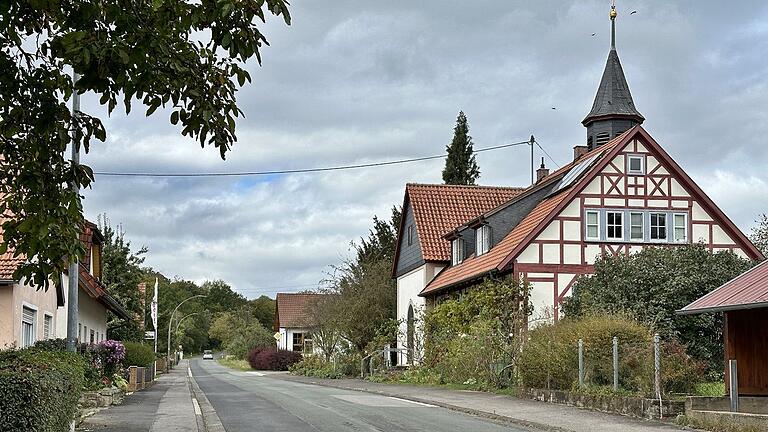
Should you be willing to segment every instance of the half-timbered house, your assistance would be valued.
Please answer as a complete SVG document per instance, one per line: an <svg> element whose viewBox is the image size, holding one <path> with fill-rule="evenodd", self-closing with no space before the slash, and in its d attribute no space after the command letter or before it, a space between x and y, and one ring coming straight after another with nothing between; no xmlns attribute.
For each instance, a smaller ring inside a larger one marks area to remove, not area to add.
<svg viewBox="0 0 768 432"><path fill-rule="evenodd" d="M587 129L587 146L575 146L573 162L550 174L542 165L536 183L525 189L415 185L406 186L404 211L393 269L398 291L398 318L404 323L399 348L413 348L413 309L470 288L489 275L512 275L531 284L531 300L534 307L533 321L558 320L560 306L578 276L592 273L595 260L602 254L629 254L650 246L672 247L699 241L713 252L727 250L749 259L762 259L760 252L648 132L641 125L645 119L635 107L615 46L615 12L612 12L612 43L605 69L591 111L582 123ZM454 197L446 196L455 187Z"/></svg>

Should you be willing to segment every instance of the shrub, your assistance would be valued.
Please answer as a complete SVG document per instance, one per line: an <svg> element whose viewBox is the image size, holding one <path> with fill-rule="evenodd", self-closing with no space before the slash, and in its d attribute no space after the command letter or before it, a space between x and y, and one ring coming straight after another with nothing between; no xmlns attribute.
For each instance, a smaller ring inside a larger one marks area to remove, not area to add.
<svg viewBox="0 0 768 432"><path fill-rule="evenodd" d="M509 383L508 365L516 365L520 350L521 334L526 326L526 317L531 313L528 297L530 287L511 278L498 279L488 278L479 286L469 290L461 298L447 300L437 305L425 314L423 327L426 335L424 365L443 382L462 384L470 382L480 388L506 387Z"/></svg>
<svg viewBox="0 0 768 432"><path fill-rule="evenodd" d="M226 345L225 348L228 354L232 355L239 359L245 359L250 352L251 351L256 348L267 347L274 347L275 341L272 335L267 330L260 326L256 327L254 326L244 334L234 336Z"/></svg>
<svg viewBox="0 0 768 432"><path fill-rule="evenodd" d="M304 356L301 361L293 364L289 368L292 374L324 378L330 378L335 379L344 377L338 365L330 361L326 361L323 357L314 355Z"/></svg>
<svg viewBox="0 0 768 432"><path fill-rule="evenodd" d="M85 366L82 357L75 353L49 351L33 348L31 349L0 351L0 418L0 430L12 430L36 432L63 432L69 430L69 425L77 409L77 404L83 388L83 377Z"/></svg>
<svg viewBox="0 0 768 432"><path fill-rule="evenodd" d="M635 321L619 315L587 316L582 319L564 319L553 325L539 327L530 332L530 339L523 347L519 369L522 385L529 387L558 389L565 390L573 388L578 384L578 340L582 339L584 343L585 382L591 386L611 386L613 382L612 340L615 335L619 340L619 384L621 389L638 394L653 395L654 387L654 359L651 330ZM661 372L663 392L691 392L703 376L706 366L687 355L683 346L675 340L662 341Z"/></svg>
<svg viewBox="0 0 768 432"><path fill-rule="evenodd" d="M249 354L248 359L249 363L253 369L262 370L287 371L291 365L300 361L302 357L301 353L285 350L279 350L273 347L263 347L252 350Z"/></svg>
<svg viewBox="0 0 768 432"><path fill-rule="evenodd" d="M133 366L146 367L150 366L155 359L155 355L151 346L135 342L125 342L124 346L125 348L125 355L122 361L123 366L126 367Z"/></svg>
<svg viewBox="0 0 768 432"><path fill-rule="evenodd" d="M530 332L530 338L523 348L519 370L522 384L528 387L563 389L571 389L578 381L578 339L584 340L585 366L585 381L597 385L604 385L612 383L612 337L617 336L620 342L620 386L627 388L637 388L639 384L630 370L638 371L648 361L642 357L646 355L651 345L651 334L649 329L629 319L619 316L592 316L580 320L564 319L555 324L538 327Z"/></svg>

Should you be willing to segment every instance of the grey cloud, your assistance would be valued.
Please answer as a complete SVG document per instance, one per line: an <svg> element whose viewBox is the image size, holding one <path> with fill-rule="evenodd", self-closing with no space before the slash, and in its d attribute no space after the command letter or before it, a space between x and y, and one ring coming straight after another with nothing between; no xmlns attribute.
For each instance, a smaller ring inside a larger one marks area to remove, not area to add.
<svg viewBox="0 0 768 432"><path fill-rule="evenodd" d="M450 140L456 113L466 111L477 148L528 139L532 133L560 164L569 161L573 145L584 142L583 116L588 112L608 51L608 8L605 1L477 1L365 2L341 0L333 2L295 2L291 27L271 19L264 29L272 45L264 48L264 65L247 64L255 81L237 95L247 117L238 123L238 142L225 162L214 148L202 149L167 123L167 111L146 120L141 109L127 116L115 112L106 122L110 138L83 159L98 171L172 172L269 170L368 162L441 153ZM258 178L174 179L98 178L84 203L89 217L105 211L114 222L122 222L135 245L146 244L151 250L147 263L171 274L198 280L223 278L247 295L273 294L279 286L292 291L318 283L332 265L349 255L349 242L366 234L374 213L387 218L392 204L400 204L405 181L440 182L441 161L355 171ZM619 3L618 48L636 104L647 119L645 126L745 232L759 212L765 212L768 154L763 137L768 136L768 64L763 58L768 45L768 6L752 0L735 8L723 2L655 2L629 0ZM527 146L478 154L483 184L526 185L530 178ZM84 108L96 107L96 99L85 97Z"/></svg>

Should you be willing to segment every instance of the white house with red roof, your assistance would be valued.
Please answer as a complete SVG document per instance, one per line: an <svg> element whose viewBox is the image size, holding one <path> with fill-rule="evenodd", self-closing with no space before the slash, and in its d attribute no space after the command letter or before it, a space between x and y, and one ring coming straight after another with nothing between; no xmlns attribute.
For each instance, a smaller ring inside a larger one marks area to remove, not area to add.
<svg viewBox="0 0 768 432"><path fill-rule="evenodd" d="M313 343L312 334L317 325L317 319L315 315L315 309L324 294L312 293L277 293L275 305L276 309L275 318L275 326L277 345L279 349L308 353L318 352Z"/></svg>
<svg viewBox="0 0 768 432"><path fill-rule="evenodd" d="M560 307L578 276L593 273L595 260L603 254L629 254L647 247L664 247L701 242L712 252L729 251L752 260L763 259L762 254L642 126L644 118L635 107L612 38L612 45L592 109L582 123L587 128L587 146L574 146L574 161L551 174L542 166L538 172L538 182L526 188L492 188L477 186L407 185L393 271L398 291L398 317L403 323L398 348L414 348L414 310L470 288L490 275L511 275L532 285L531 300L534 307L533 322L558 320ZM615 17L611 17L615 35ZM401 364L409 361L401 355Z"/></svg>

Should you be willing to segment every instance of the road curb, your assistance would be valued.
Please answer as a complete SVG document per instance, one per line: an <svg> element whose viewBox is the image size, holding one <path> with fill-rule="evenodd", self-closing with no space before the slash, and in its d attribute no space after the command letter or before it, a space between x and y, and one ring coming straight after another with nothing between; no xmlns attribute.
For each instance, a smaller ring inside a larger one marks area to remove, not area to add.
<svg viewBox="0 0 768 432"><path fill-rule="evenodd" d="M402 399L424 404L433 405L443 408L499 422L547 432L574 432L573 430L525 420L460 406L437 401L389 392L329 383L310 380L289 378L288 376L272 376L272 378L281 379L289 381L340 389L361 392Z"/></svg>
<svg viewBox="0 0 768 432"><path fill-rule="evenodd" d="M201 415L197 416L198 422L198 432L226 432L224 427L218 415L212 405L198 385L191 372L191 368L189 365L187 369L188 377L188 383L194 399L199 406Z"/></svg>

